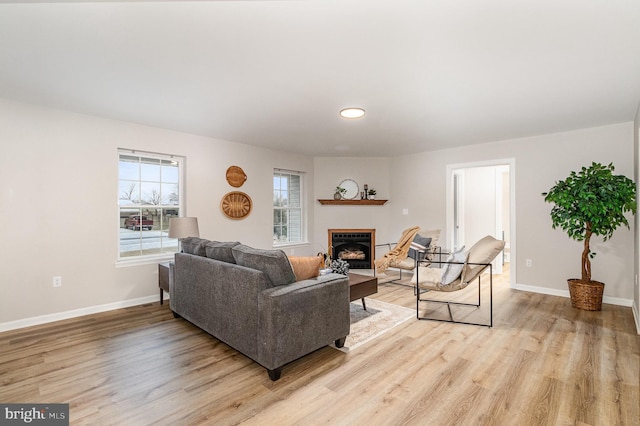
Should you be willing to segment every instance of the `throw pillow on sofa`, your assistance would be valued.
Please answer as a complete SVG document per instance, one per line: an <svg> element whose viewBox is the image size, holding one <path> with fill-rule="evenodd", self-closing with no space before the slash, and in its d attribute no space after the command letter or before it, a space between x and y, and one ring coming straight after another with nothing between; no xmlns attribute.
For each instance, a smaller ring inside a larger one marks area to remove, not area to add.
<svg viewBox="0 0 640 426"><path fill-rule="evenodd" d="M209 240L196 237L188 237L181 240L180 242L182 250L185 253L192 254L200 256L206 256L206 252L205 248L206 244L210 242Z"/></svg>
<svg viewBox="0 0 640 426"><path fill-rule="evenodd" d="M240 244L239 242L226 242L212 241L205 244L206 257L213 259L218 260L229 263L236 263L232 252L232 248Z"/></svg>
<svg viewBox="0 0 640 426"><path fill-rule="evenodd" d="M297 282L298 281L314 278L319 276L320 270L324 265L324 261L323 257L317 256L309 257L289 256L288 258L290 262Z"/></svg>
<svg viewBox="0 0 640 426"><path fill-rule="evenodd" d="M232 248L233 255L237 264L264 272L274 286L286 285L296 282L296 277L289 261L285 253L281 250L276 250L256 249L240 243Z"/></svg>

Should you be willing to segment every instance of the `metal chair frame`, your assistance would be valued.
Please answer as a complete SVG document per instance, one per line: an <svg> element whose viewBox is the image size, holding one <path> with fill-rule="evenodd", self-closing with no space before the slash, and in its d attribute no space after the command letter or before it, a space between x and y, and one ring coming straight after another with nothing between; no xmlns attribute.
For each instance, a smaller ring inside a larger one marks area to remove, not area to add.
<svg viewBox="0 0 640 426"><path fill-rule="evenodd" d="M387 281L382 284L391 284L414 288L413 289L416 296L418 287L417 285L411 285L399 282L402 280L402 270L409 271L409 270L401 268L394 266L390 266L389 268L399 270L399 278ZM414 268L409 272L413 273L420 264L427 264L431 262L430 260L418 260L417 253L423 253L427 253L427 250L422 250L414 249L414 253L416 253L412 258L414 262ZM395 243L384 243L375 245L375 247L380 247L387 246L390 250ZM441 260L442 254L442 250L440 246L435 246L437 250L433 255L438 255ZM376 276L376 270L374 267L374 276Z"/></svg>
<svg viewBox="0 0 640 426"><path fill-rule="evenodd" d="M406 286L410 286L409 285L397 282L402 280L402 274L403 268L395 267L396 266L391 266L388 268L397 269L398 269L400 274L399 278L390 281L386 281L385 283L389 283ZM380 247L387 246L390 251L392 247L395 243L384 243L382 244L377 244L376 243L375 248ZM417 258L413 256L414 264L414 270L416 266L417 268ZM374 268L374 277L376 273L376 271L375 266ZM409 287L413 287L415 286L411 286Z"/></svg>
<svg viewBox="0 0 640 426"><path fill-rule="evenodd" d="M491 328L493 325L493 292L492 263L472 263L468 262L467 265L485 266L478 274L477 278L478 284L478 299L477 303L467 303L427 299L422 299L420 294L431 291L439 291L429 289L421 290L419 284L416 285L418 291L413 291L416 296L416 317L420 320L427 320L452 323L485 326ZM480 308L481 304L481 276L488 266L489 270L489 290L490 294L489 299L489 324L472 322L460 321L454 320L453 314L451 309L451 305L470 306ZM424 317L420 317L420 302L429 302L447 304L450 320L436 318ZM440 261L429 261L429 264L465 264L460 262ZM418 275L416 282L419 283L419 277ZM418 267L420 266L420 262L418 262Z"/></svg>

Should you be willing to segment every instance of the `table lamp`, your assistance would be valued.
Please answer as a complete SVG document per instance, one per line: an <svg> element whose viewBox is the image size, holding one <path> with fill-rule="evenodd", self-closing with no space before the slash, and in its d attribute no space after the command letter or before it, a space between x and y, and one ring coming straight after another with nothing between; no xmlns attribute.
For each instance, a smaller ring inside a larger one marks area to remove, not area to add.
<svg viewBox="0 0 640 426"><path fill-rule="evenodd" d="M169 229L168 238L177 238L179 242L179 249L181 249L181 240L188 237L199 237L199 231L198 222L196 217L179 217L175 218L171 218L169 221Z"/></svg>

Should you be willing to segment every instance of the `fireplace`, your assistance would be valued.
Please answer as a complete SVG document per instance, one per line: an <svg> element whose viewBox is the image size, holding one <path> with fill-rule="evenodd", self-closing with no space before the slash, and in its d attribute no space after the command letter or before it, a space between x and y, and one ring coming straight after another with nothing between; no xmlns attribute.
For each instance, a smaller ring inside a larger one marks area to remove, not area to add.
<svg viewBox="0 0 640 426"><path fill-rule="evenodd" d="M375 229L328 229L328 240L329 254L332 260L341 259L348 262L350 269L374 269L375 239Z"/></svg>

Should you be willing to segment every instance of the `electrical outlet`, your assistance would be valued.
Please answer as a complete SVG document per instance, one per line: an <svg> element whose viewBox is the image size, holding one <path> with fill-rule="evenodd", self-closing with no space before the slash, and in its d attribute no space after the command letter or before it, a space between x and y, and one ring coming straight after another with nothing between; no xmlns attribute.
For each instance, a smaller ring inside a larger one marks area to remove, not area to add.
<svg viewBox="0 0 640 426"><path fill-rule="evenodd" d="M61 287L62 285L62 277L60 276L54 276L53 279L53 287Z"/></svg>
<svg viewBox="0 0 640 426"><path fill-rule="evenodd" d="M532 259L526 259L526 266L528 267L532 267Z"/></svg>

